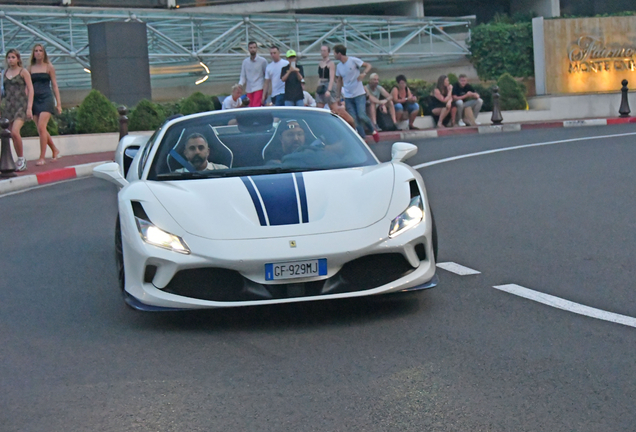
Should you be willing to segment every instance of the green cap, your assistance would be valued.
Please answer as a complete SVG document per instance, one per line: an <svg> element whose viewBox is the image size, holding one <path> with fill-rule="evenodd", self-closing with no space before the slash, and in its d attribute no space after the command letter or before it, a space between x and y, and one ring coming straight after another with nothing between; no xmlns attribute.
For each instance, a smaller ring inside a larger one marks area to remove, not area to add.
<svg viewBox="0 0 636 432"><path fill-rule="evenodd" d="M288 50L286 54L286 56L287 58L292 57L296 57L297 55L295 51L293 50Z"/></svg>

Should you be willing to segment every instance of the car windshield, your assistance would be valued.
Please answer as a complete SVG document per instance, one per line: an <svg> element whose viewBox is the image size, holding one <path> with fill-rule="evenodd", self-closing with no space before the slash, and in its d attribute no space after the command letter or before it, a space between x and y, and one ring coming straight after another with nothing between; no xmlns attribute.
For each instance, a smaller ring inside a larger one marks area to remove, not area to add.
<svg viewBox="0 0 636 432"><path fill-rule="evenodd" d="M218 112L183 120L171 125L164 134L153 161L148 178L152 180L180 180L202 178L239 176L286 172L334 169L375 165L377 160L360 139L340 118L326 111L291 108L258 108Z"/></svg>

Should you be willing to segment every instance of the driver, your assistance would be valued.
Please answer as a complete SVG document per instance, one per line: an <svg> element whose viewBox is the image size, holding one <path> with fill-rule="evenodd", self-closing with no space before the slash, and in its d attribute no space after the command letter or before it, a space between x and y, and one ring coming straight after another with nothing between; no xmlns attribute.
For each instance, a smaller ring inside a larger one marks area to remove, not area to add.
<svg viewBox="0 0 636 432"><path fill-rule="evenodd" d="M217 164L208 161L210 154L210 149L206 139L201 133L193 133L187 137L186 143L184 149L183 155L187 161L191 164L194 169L198 171L214 170L219 169L228 169L227 165ZM175 172L186 172L188 171L185 167L176 170Z"/></svg>

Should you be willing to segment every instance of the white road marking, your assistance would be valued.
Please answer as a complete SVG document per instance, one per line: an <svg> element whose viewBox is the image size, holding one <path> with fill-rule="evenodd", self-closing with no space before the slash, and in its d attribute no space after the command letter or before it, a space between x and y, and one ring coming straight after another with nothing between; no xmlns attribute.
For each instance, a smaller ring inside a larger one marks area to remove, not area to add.
<svg viewBox="0 0 636 432"><path fill-rule="evenodd" d="M470 275L480 274L480 272L476 270L463 266L453 262L446 262L444 263L437 263L437 267L438 267L461 276Z"/></svg>
<svg viewBox="0 0 636 432"><path fill-rule="evenodd" d="M620 324L636 328L636 318L609 312L566 300L561 298L539 292L514 284L509 284L505 285L495 286L493 288L503 291L556 308L602 320Z"/></svg>
<svg viewBox="0 0 636 432"><path fill-rule="evenodd" d="M490 150L456 156L437 160L428 162L413 166L414 169L418 170L422 168L439 164L467 158L496 153L520 149L566 143L581 141L585 141L603 139L636 135L636 131L631 133L585 137L553 141L529 144L510 147Z"/></svg>

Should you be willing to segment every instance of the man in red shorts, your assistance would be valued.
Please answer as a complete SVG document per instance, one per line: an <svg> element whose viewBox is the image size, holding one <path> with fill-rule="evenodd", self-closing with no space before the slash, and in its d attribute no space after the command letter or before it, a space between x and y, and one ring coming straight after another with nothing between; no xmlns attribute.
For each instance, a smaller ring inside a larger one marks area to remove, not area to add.
<svg viewBox="0 0 636 432"><path fill-rule="evenodd" d="M239 84L245 88L245 92L250 101L249 106L252 107L258 107L262 106L262 100L265 74L267 65L267 60L257 54L257 43L251 40L248 44L248 49L250 56L243 61L240 76Z"/></svg>

